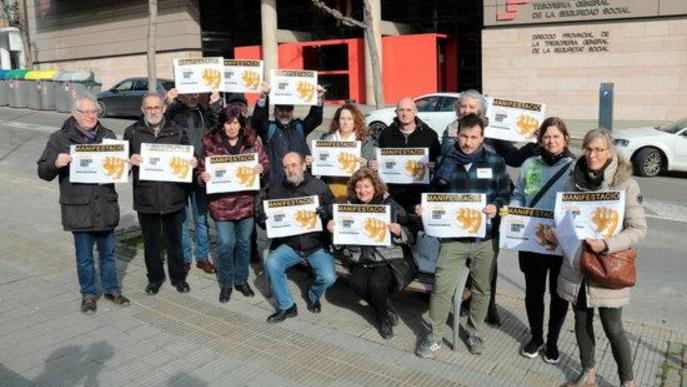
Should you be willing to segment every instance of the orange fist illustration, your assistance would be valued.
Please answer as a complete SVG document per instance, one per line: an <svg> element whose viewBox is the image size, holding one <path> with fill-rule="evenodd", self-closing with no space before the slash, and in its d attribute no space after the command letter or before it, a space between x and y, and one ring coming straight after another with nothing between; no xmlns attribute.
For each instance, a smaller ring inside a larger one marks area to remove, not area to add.
<svg viewBox="0 0 687 387"><path fill-rule="evenodd" d="M456 218L459 225L470 234L476 234L480 227L482 219L482 215L480 211L476 209L466 208L461 208L457 211Z"/></svg>
<svg viewBox="0 0 687 387"><path fill-rule="evenodd" d="M259 73L252 71L245 71L242 75L241 77L243 82L246 87L251 89L253 90L257 90L260 83L260 77Z"/></svg>
<svg viewBox="0 0 687 387"><path fill-rule="evenodd" d="M304 101L309 101L313 98L315 91L315 87L312 83L304 81L300 81L297 85L296 90L299 98Z"/></svg>
<svg viewBox="0 0 687 387"><path fill-rule="evenodd" d="M213 69L204 69L202 72L202 81L204 85L209 87L214 90L219 88L220 85L221 75L220 71Z"/></svg>
<svg viewBox="0 0 687 387"><path fill-rule="evenodd" d="M534 134L537 130L539 126L539 121L535 118L529 115L522 114L517 117L516 124L516 128L518 132L528 139L533 137Z"/></svg>
<svg viewBox="0 0 687 387"><path fill-rule="evenodd" d="M107 176L111 176L115 180L120 180L123 174L125 165L126 165L126 160L112 156L107 156L103 161L102 166Z"/></svg>
<svg viewBox="0 0 687 387"><path fill-rule="evenodd" d="M426 165L418 160L407 160L405 164L405 170L408 175L412 177L416 180L422 180L426 172Z"/></svg>
<svg viewBox="0 0 687 387"><path fill-rule="evenodd" d="M235 175L238 180L240 184L248 187L252 187L255 181L256 175L255 170L256 169L252 167L243 166L236 168Z"/></svg>
<svg viewBox="0 0 687 387"><path fill-rule="evenodd" d="M300 210L295 213L294 218L296 222L301 228L306 229L314 229L316 225L317 219L317 215L315 211Z"/></svg>
<svg viewBox="0 0 687 387"><path fill-rule="evenodd" d="M374 218L367 218L364 222L364 229L368 237L374 241L379 242L383 242L387 234L387 225L384 221Z"/></svg>
<svg viewBox="0 0 687 387"><path fill-rule="evenodd" d="M169 167L171 168L173 174L181 179L185 178L190 170L190 161L186 159L179 157L172 157L169 163Z"/></svg>
<svg viewBox="0 0 687 387"><path fill-rule="evenodd" d="M545 238L545 232L552 229L551 225L538 224L535 230L535 241L546 249L552 251L556 249L556 246L552 244L547 240Z"/></svg>
<svg viewBox="0 0 687 387"><path fill-rule="evenodd" d="M600 207L595 209L592 215L592 222L594 225L593 227L594 231L601 233L604 239L607 239L613 236L618 226L619 220L619 216L618 212L610 208Z"/></svg>
<svg viewBox="0 0 687 387"><path fill-rule="evenodd" d="M352 174L355 170L358 162L357 157L353 154L345 152L341 152L343 153L339 153L338 158L339 167L348 173Z"/></svg>

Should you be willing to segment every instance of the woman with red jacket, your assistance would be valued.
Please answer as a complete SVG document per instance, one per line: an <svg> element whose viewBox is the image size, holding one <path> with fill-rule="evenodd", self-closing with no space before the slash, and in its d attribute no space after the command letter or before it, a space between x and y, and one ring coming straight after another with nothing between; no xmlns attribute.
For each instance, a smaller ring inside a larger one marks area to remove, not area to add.
<svg viewBox="0 0 687 387"><path fill-rule="evenodd" d="M244 191L239 192L212 194L208 195L208 211L215 221L217 237L220 292L219 301L224 304L229 301L233 286L247 298L255 295L247 282L251 247L250 238L254 228L254 210L257 191ZM263 182L269 171L269 160L262 143L253 130L245 126L245 118L237 106L228 106L221 111L217 125L206 132L203 138L204 151L199 163L198 181L201 186L210 181L211 175L205 171L205 157L257 153L259 162L255 169L256 174L260 174Z"/></svg>

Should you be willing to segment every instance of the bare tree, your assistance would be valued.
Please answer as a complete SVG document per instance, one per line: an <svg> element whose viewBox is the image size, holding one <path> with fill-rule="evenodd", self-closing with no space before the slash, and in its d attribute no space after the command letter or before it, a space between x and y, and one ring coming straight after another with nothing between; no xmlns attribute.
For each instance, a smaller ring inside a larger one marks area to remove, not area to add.
<svg viewBox="0 0 687 387"><path fill-rule="evenodd" d="M0 6L9 26L17 28L22 36L22 41L25 66L24 67L28 69L32 69L33 65L30 46L26 8L26 0L0 0Z"/></svg>
<svg viewBox="0 0 687 387"><path fill-rule="evenodd" d="M365 38L370 54L371 64L373 75L373 79L376 107L378 109L384 107L383 88L379 52L373 29L372 9L369 0L363 0L364 8L364 23L358 20L344 15L339 11L328 6L322 0L311 0L314 6L333 17L341 23L347 26L361 28L365 30Z"/></svg>
<svg viewBox="0 0 687 387"><path fill-rule="evenodd" d="M158 0L148 0L149 10L149 18L147 34L147 41L148 45L147 50L148 84L148 91L153 92L157 91L156 68L156 35L158 11Z"/></svg>

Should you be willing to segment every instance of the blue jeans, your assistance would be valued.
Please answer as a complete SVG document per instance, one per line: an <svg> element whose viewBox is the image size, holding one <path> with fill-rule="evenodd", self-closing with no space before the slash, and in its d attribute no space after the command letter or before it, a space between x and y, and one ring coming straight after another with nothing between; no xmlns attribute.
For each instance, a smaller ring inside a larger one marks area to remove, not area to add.
<svg viewBox="0 0 687 387"><path fill-rule="evenodd" d="M279 310L284 310L290 308L294 303L287 282L286 270L306 259L315 272L316 277L314 282L309 288L307 292L308 303L311 303L318 300L324 293L326 289L333 285L336 279L334 263L332 255L322 249L317 250L309 255L304 255L285 244L270 253L265 264L265 268L269 274L273 292Z"/></svg>
<svg viewBox="0 0 687 387"><path fill-rule="evenodd" d="M209 252L209 239L207 213L207 196L204 188L200 187L195 187L189 196L190 205L188 204L183 214L182 227L182 235L183 257L185 262L190 263L193 257L192 242L188 219L192 217L195 228L195 257L198 262L208 260Z"/></svg>
<svg viewBox="0 0 687 387"><path fill-rule="evenodd" d="M115 250L114 243L114 230L98 232L73 232L75 247L78 278L82 295L96 295L96 273L93 252L94 243L97 245L100 262L100 269L101 283L104 293L109 294L119 293L119 287L117 279Z"/></svg>
<svg viewBox="0 0 687 387"><path fill-rule="evenodd" d="M218 272L219 282L222 287L230 287L236 284L245 284L248 280L248 268L250 260L250 254L251 248L250 241L254 225L254 219L251 217L233 221L216 221L218 252Z"/></svg>

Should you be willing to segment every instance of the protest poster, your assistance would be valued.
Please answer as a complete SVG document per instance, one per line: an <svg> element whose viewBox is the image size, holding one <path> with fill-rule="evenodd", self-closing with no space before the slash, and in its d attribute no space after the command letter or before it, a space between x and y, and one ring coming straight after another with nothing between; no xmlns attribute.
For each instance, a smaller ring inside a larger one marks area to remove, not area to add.
<svg viewBox="0 0 687 387"><path fill-rule="evenodd" d="M244 60L224 59L224 79L223 86L221 90L225 92L240 93L260 93L260 86L263 81L263 60Z"/></svg>
<svg viewBox="0 0 687 387"><path fill-rule="evenodd" d="M317 211L319 204L319 197L315 195L302 197L284 199L264 200L263 206L266 216L266 229L268 238L278 238L309 233L322 231L322 223Z"/></svg>
<svg viewBox="0 0 687 387"><path fill-rule="evenodd" d="M269 98L272 105L316 105L318 98L317 88L318 76L317 71L301 70L271 70L271 88Z"/></svg>
<svg viewBox="0 0 687 387"><path fill-rule="evenodd" d="M430 179L428 167L429 159L429 152L428 148L376 148L376 157L379 166L378 171L379 175L386 183L399 184L429 184Z"/></svg>
<svg viewBox="0 0 687 387"><path fill-rule="evenodd" d="M70 146L70 153L71 161L69 165L69 178L71 183L99 184L118 183L127 183L129 170L129 145L128 141L110 140L101 144L76 144Z"/></svg>
<svg viewBox="0 0 687 387"><path fill-rule="evenodd" d="M483 210L486 206L486 195L474 193L422 193L421 200L423 228L428 235L439 238L485 238L487 217Z"/></svg>
<svg viewBox="0 0 687 387"><path fill-rule="evenodd" d="M314 140L312 142L311 151L313 159L312 168L312 174L316 176L330 176L349 177L359 168L359 164L358 160L361 154L361 141L336 141Z"/></svg>
<svg viewBox="0 0 687 387"><path fill-rule="evenodd" d="M608 239L622 230L625 210L625 191L598 191L596 192L558 192L556 198L555 213L554 217L557 225L561 222L567 211L571 213L576 234L579 240L583 240L587 238L596 239Z"/></svg>
<svg viewBox="0 0 687 387"><path fill-rule="evenodd" d="M260 189L260 181L259 174L254 171L259 161L257 153L206 157L205 162L205 171L211 175L210 181L206 182L206 192L209 194L233 192L246 191L255 191Z"/></svg>
<svg viewBox="0 0 687 387"><path fill-rule="evenodd" d="M512 207L508 207L504 216L501 217L499 240L499 244L500 248L520 251L535 252L534 253L554 255L562 255L561 249L544 238L544 233L548 230L555 229L554 211L545 210L530 208Z"/></svg>
<svg viewBox="0 0 687 387"><path fill-rule="evenodd" d="M515 142L536 142L535 132L539 129L541 122L545 119L546 105L539 103L517 101L491 97L487 99L487 116L490 124L485 128L485 137L492 138Z"/></svg>
<svg viewBox="0 0 687 387"><path fill-rule="evenodd" d="M222 57L209 57L203 58L174 59L174 67L175 87L180 94L203 93L208 93L216 90L219 91L224 82L224 61Z"/></svg>
<svg viewBox="0 0 687 387"><path fill-rule="evenodd" d="M390 246L391 242L390 232L388 228L390 221L390 205L348 204L333 204L333 218L335 225L333 236L333 244L339 245Z"/></svg>
<svg viewBox="0 0 687 387"><path fill-rule="evenodd" d="M141 143L141 155L142 161L139 170L139 179L143 181L159 181L189 183L192 179L192 174L193 146L189 145L169 144L163 144Z"/></svg>

